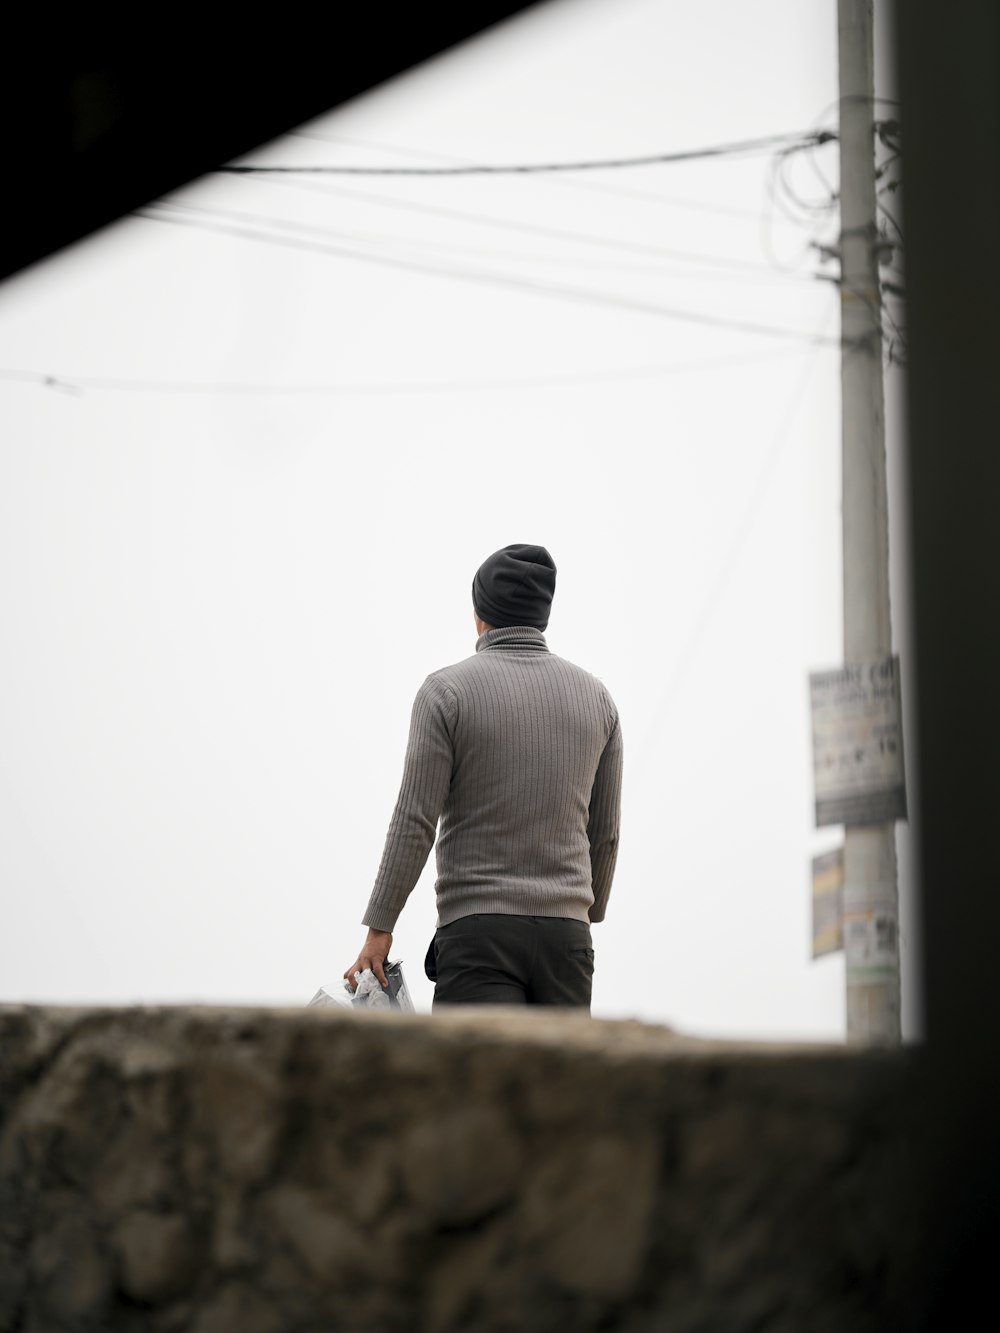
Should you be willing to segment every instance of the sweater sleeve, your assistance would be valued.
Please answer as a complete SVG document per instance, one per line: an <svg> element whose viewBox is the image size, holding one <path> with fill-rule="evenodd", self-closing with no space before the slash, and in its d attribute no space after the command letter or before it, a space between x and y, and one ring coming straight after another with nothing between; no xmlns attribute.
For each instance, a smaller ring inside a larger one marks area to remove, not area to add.
<svg viewBox="0 0 1000 1333"><path fill-rule="evenodd" d="M456 702L451 693L429 676L418 692L413 705L401 787L389 827L382 859L362 924L378 930L391 931L427 860L449 789L453 763L452 729L455 719Z"/></svg>
<svg viewBox="0 0 1000 1333"><path fill-rule="evenodd" d="M618 851L620 824L620 805L623 765L623 750L620 724L616 714L612 731L601 757L593 785L589 809L588 834L592 873L592 888L594 900L589 912L590 921L595 923L603 921L611 888Z"/></svg>

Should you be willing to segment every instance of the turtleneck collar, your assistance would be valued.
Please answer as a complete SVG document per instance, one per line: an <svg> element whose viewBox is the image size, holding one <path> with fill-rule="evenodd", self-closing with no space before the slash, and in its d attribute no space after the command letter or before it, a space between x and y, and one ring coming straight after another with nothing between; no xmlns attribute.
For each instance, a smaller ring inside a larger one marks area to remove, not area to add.
<svg viewBox="0 0 1000 1333"><path fill-rule="evenodd" d="M511 626L491 629L479 637L476 643L476 652L503 650L529 651L547 653L549 650L542 631L532 626Z"/></svg>

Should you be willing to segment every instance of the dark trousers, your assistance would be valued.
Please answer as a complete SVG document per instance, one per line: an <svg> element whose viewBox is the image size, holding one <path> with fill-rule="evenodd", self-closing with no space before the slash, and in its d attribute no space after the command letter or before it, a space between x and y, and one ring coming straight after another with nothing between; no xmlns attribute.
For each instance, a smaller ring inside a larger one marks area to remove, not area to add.
<svg viewBox="0 0 1000 1333"><path fill-rule="evenodd" d="M434 1004L554 1005L590 1009L594 959L589 923L574 919L525 915L477 914L464 917L436 930L425 960L425 973L435 984Z"/></svg>

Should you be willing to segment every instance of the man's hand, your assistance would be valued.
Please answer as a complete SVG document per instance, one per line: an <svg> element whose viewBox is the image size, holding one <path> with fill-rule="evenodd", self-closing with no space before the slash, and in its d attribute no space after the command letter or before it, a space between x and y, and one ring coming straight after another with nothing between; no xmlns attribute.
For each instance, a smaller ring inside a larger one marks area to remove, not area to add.
<svg viewBox="0 0 1000 1333"><path fill-rule="evenodd" d="M355 973L370 969L384 988L388 985L384 970L384 963L391 948L393 936L391 932L380 931L369 928L367 937L358 958L343 975L353 990L357 989Z"/></svg>

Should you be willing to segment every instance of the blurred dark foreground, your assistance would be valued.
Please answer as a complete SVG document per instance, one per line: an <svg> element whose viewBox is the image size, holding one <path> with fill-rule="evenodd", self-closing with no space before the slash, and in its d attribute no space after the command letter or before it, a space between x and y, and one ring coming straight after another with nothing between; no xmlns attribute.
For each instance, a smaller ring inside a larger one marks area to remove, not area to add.
<svg viewBox="0 0 1000 1333"><path fill-rule="evenodd" d="M276 1333L393 1328L412 1330L637 1330L643 1333L913 1329L920 1225L913 1187L919 1153L911 1109L919 1099L920 1053L706 1043L679 1038L666 1029L549 1012L466 1010L438 1016L240 1009L51 1009L0 1008L0 1330Z"/></svg>

